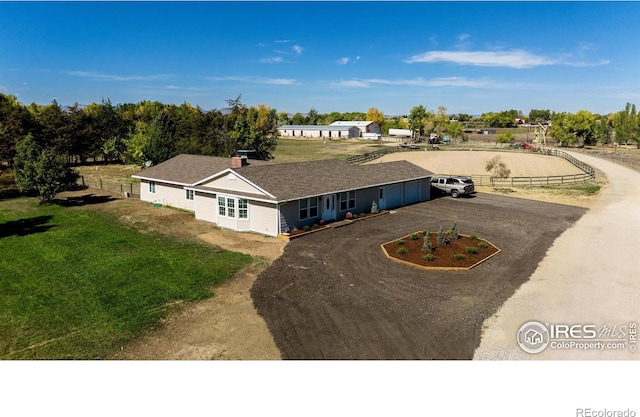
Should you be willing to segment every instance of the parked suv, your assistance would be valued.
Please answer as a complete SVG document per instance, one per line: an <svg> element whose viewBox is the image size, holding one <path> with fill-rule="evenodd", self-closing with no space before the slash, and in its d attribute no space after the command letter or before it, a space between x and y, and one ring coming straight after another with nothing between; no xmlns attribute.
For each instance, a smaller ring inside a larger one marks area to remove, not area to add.
<svg viewBox="0 0 640 417"><path fill-rule="evenodd" d="M462 176L450 176L446 177L438 176L431 179L431 187L444 194L450 194L453 198L457 198L461 195L468 195L476 193L474 184L471 178Z"/></svg>

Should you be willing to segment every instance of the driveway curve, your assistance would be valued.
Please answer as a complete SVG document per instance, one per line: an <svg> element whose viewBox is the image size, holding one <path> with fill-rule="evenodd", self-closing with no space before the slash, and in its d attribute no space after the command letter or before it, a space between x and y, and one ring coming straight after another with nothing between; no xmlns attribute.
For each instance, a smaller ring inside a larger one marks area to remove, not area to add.
<svg viewBox="0 0 640 417"><path fill-rule="evenodd" d="M503 305L495 314L484 322L480 345L474 353L474 359L604 359L640 359L640 353L630 351L628 342L624 349L612 350L553 349L549 347L537 354L527 354L518 346L516 336L521 326L528 321L536 321L544 324L595 325L599 332L603 325L612 330L609 339L616 339L624 333L628 340L629 324L640 322L640 256L638 252L640 240L640 173L608 161L586 155L574 153L575 157L603 171L608 178L609 182L592 208L571 227L557 238L533 274Z"/></svg>
<svg viewBox="0 0 640 417"><path fill-rule="evenodd" d="M284 359L471 359L480 342L482 326L532 275L554 241L586 212L585 208L480 193L472 198L441 198L400 208L389 214L312 234L292 241L285 247L284 254L258 276L250 292L258 314L263 317ZM503 249L501 253L469 271L428 271L391 261L384 256L380 245L419 230L438 230L439 226L449 227L454 221L462 234L476 234Z"/></svg>

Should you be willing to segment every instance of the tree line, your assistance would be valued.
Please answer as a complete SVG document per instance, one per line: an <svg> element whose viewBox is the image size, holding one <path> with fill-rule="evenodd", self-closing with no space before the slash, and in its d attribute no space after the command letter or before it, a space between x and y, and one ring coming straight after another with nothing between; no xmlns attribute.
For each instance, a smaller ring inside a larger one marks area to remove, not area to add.
<svg viewBox="0 0 640 417"><path fill-rule="evenodd" d="M557 141L569 145L620 142L638 142L640 135L640 119L634 104L627 103L625 110L602 116L582 109L576 113L558 113L540 109L532 109L527 116L514 109L498 112L488 112L476 117L466 114L448 114L444 105L429 111L423 104L411 108L408 114L388 117L372 106L367 112L334 112L321 114L312 108L306 114L278 112L266 105L248 107L241 102L241 96L227 100L228 109L205 111L188 103L167 105L157 101L147 101L114 105L108 100L83 106L76 104L64 107L54 101L47 105L32 104L25 106L12 95L0 94L0 165L13 166L18 142L30 133L37 144L59 155L65 156L68 162L83 163L89 160L99 160L131 163L142 165L147 161L156 164L182 153L218 156L230 156L240 149L253 149L260 159L269 159L276 146L278 136L277 127L285 124L302 125L327 125L339 120L372 121L380 125L383 135L393 128L413 129L420 136L432 133L447 134L453 138L464 138L464 129L474 127L489 127L493 128L514 127L517 119L534 123L552 122L548 134Z"/></svg>
<svg viewBox="0 0 640 417"><path fill-rule="evenodd" d="M40 146L65 157L69 163L83 163L89 160L99 160L130 163L142 165L147 161L156 164L182 153L221 156L233 155L238 149L253 149L260 159L270 159L277 141L277 115L275 110L265 105L249 107L241 102L240 97L228 100L229 108L225 115L219 110L204 111L187 103L179 105L168 105L155 101L142 101L138 103L114 105L108 100L83 106L76 104L64 108L55 101L47 105L22 105L14 96L0 94L0 164L11 167L17 154L18 143L28 135Z"/></svg>

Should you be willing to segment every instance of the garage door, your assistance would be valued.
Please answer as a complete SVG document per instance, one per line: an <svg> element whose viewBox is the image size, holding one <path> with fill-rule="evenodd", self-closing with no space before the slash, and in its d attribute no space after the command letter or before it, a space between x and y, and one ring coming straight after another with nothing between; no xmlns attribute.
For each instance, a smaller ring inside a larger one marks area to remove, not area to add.
<svg viewBox="0 0 640 417"><path fill-rule="evenodd" d="M381 188L379 208L382 209L390 209L402 206L402 198L403 184L396 184L387 186Z"/></svg>
<svg viewBox="0 0 640 417"><path fill-rule="evenodd" d="M415 203L420 201L420 180L415 180L417 181L412 181L405 183L405 204L410 204Z"/></svg>

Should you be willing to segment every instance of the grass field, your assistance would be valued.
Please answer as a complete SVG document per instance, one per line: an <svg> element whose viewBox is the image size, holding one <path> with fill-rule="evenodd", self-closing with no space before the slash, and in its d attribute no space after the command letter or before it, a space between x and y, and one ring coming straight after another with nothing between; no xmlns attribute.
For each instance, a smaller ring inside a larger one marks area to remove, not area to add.
<svg viewBox="0 0 640 417"><path fill-rule="evenodd" d="M358 155L380 149L383 145L378 145L374 143L356 140L334 140L326 141L310 139L286 139L280 138L276 149L273 154L275 163L290 162L307 161L327 159L345 159L351 156Z"/></svg>
<svg viewBox="0 0 640 417"><path fill-rule="evenodd" d="M123 226L116 217L106 213L77 209L60 205L40 206L35 198L13 198L0 201L0 359L56 359L60 358L89 359L102 358L157 324L179 302L199 300L211 296L212 286L225 280L253 261L251 256L221 250L209 245L164 238L148 233L144 234Z"/></svg>

